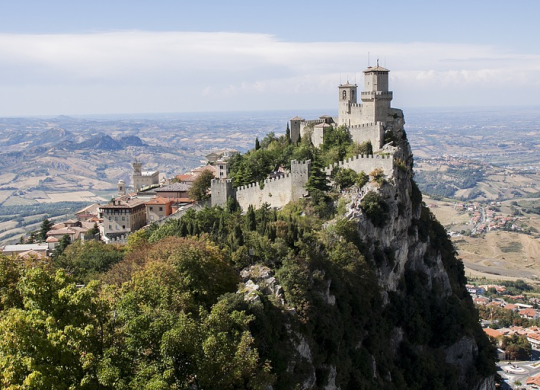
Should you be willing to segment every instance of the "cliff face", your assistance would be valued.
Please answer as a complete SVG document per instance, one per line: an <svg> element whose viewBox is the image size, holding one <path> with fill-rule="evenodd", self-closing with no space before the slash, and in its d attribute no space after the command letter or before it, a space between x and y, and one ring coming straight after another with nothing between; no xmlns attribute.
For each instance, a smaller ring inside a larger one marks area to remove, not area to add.
<svg viewBox="0 0 540 390"><path fill-rule="evenodd" d="M241 278L251 286L250 292L257 290L271 299L261 304L266 308L284 303L292 314L284 316L285 328L272 327L283 353L271 352L267 355L284 368L274 388L285 388L294 384L303 389L411 388L426 389L494 389L494 359L493 350L478 323L477 315L466 289L463 268L444 229L422 203L421 194L413 180L413 158L403 127L403 117L398 115L388 125L387 134L394 144L386 149L395 155L394 177L383 177L369 182L358 191L342 195L341 202L346 204L345 214L325 226L326 234L336 238L335 242L327 244L327 248L309 248L283 268L296 266L292 282L290 272L278 271L275 276L269 268L263 272L257 267L245 270ZM347 254L340 257L328 249L331 245L344 245L345 240L355 244L358 251L351 245ZM368 198L380 206L374 215L366 202ZM343 226L349 226L357 236L349 240ZM302 284L303 293L298 293L298 284Z"/></svg>

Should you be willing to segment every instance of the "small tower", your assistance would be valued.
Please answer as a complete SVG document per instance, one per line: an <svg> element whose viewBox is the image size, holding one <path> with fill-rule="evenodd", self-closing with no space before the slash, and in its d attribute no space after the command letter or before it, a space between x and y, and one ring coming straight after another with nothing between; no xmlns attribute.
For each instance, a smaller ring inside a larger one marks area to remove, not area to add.
<svg viewBox="0 0 540 390"><path fill-rule="evenodd" d="M136 160L131 164L133 168L133 175L135 175L140 176L142 173L142 163L141 163Z"/></svg>
<svg viewBox="0 0 540 390"><path fill-rule="evenodd" d="M351 114L351 105L357 104L357 88L358 88L357 84L350 84L347 80L347 84L340 84L338 90L339 88L339 98L338 96L339 104L339 112L344 113Z"/></svg>
<svg viewBox="0 0 540 390"><path fill-rule="evenodd" d="M117 185L118 187L118 195L121 196L126 195L126 186L124 180L119 180Z"/></svg>
<svg viewBox="0 0 540 390"><path fill-rule="evenodd" d="M364 91L361 95L361 99L363 104L363 108L362 112L363 116L363 121L368 123L379 122L387 122L391 101L393 96L392 92L388 90L388 78L389 70L379 66L378 60L376 67L368 67L364 72Z"/></svg>
<svg viewBox="0 0 540 390"><path fill-rule="evenodd" d="M291 142L295 143L296 142L297 142L300 137L301 128L301 124L306 120L298 116L293 117L295 118L290 119L290 134Z"/></svg>

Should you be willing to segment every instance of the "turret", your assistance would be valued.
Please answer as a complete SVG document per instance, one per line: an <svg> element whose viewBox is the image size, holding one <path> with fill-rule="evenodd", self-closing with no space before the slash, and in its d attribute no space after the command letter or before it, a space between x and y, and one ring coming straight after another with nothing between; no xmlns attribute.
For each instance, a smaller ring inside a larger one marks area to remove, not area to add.
<svg viewBox="0 0 540 390"><path fill-rule="evenodd" d="M347 80L347 84L340 84L338 90L339 88L339 94L338 98L339 102L339 110L340 114L344 113L351 114L351 105L357 104L357 90L358 86L355 84L350 84Z"/></svg>
<svg viewBox="0 0 540 390"><path fill-rule="evenodd" d="M118 195L121 196L126 195L126 188L124 180L119 180L117 185L118 187Z"/></svg>

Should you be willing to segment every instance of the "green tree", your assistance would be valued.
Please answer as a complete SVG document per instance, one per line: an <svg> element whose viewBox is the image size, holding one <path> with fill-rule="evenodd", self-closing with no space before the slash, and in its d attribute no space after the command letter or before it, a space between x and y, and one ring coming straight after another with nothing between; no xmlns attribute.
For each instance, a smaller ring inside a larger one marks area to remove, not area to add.
<svg viewBox="0 0 540 390"><path fill-rule="evenodd" d="M100 241L91 240L91 241L78 241L70 245L59 255L54 258L54 265L58 268L62 268L70 272L78 283L85 283L94 278L99 274L107 271L115 264L121 261L123 257L123 253L114 245L108 245Z"/></svg>
<svg viewBox="0 0 540 390"><path fill-rule="evenodd" d="M54 258L59 257L64 251L71 243L71 239L69 235L65 234L66 235L63 235L59 242L55 247L53 251L52 256Z"/></svg>
<svg viewBox="0 0 540 390"><path fill-rule="evenodd" d="M214 177L212 173L208 170L204 170L194 181L190 189L189 188L188 196L192 199L199 201L203 201L209 199L210 195L209 196L209 191L211 184L211 182Z"/></svg>
<svg viewBox="0 0 540 390"><path fill-rule="evenodd" d="M49 219L44 219L41 224L41 225L38 236L39 240L43 242L46 241L47 237L47 231L48 233L51 229L53 225L53 222L48 220Z"/></svg>
<svg viewBox="0 0 540 390"><path fill-rule="evenodd" d="M382 198L379 194L373 191L370 191L365 195L360 204L361 208L364 212L373 225L377 227L381 227L385 224L388 219L389 206Z"/></svg>
<svg viewBox="0 0 540 390"><path fill-rule="evenodd" d="M17 285L17 289L23 298L22 307L9 308L0 318L0 380L3 388L18 389L68 389L72 388L87 389L99 389L100 364L105 340L103 332L109 310L106 303L99 298L97 281L90 283L87 287L77 288L71 279L61 269L52 275L40 267L27 269Z"/></svg>

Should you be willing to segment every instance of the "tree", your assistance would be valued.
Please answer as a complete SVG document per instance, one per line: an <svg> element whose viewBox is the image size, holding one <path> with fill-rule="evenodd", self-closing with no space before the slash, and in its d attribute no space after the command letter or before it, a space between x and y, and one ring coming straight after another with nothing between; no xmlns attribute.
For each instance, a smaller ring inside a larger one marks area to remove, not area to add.
<svg viewBox="0 0 540 390"><path fill-rule="evenodd" d="M52 255L53 258L60 256L64 251L71 243L71 239L69 235L65 234L66 235L63 235L58 244L54 249Z"/></svg>
<svg viewBox="0 0 540 390"><path fill-rule="evenodd" d="M260 149L260 144L258 138L258 136L255 141L255 149L256 151Z"/></svg>
<svg viewBox="0 0 540 390"><path fill-rule="evenodd" d="M53 274L41 268L28 268L19 282L17 289L23 298L23 303L21 307L12 308L4 312L0 319L0 383L3 388L18 389L26 388L55 389L66 389L70 388L93 389L99 388L100 365L104 347L104 325L110 312L106 303L98 297L98 282L93 282L86 287L78 288L64 271L60 270Z"/></svg>
<svg viewBox="0 0 540 390"><path fill-rule="evenodd" d="M321 162L321 159L316 156L312 162L310 171L310 175L306 184L306 189L311 192L311 191L316 190L322 191L324 192L329 190L327 175Z"/></svg>
<svg viewBox="0 0 540 390"><path fill-rule="evenodd" d="M389 208L388 204L384 201L380 195L373 191L370 191L365 195L360 204L361 208L373 225L377 227L382 227L388 219L388 214Z"/></svg>
<svg viewBox="0 0 540 390"><path fill-rule="evenodd" d="M53 225L53 222L48 220L49 219L44 219L42 222L39 233L38 237L40 241L44 242L47 238L47 231L48 233L51 229Z"/></svg>
<svg viewBox="0 0 540 390"><path fill-rule="evenodd" d="M54 265L58 268L63 268L72 274L76 282L81 283L86 283L97 276L97 274L105 272L110 269L113 265L121 261L123 257L123 253L114 245L108 245L100 241L77 241L69 246L58 256L54 258Z"/></svg>
<svg viewBox="0 0 540 390"><path fill-rule="evenodd" d="M210 198L209 191L211 184L212 179L214 179L214 175L208 170L204 170L194 181L190 189L189 188L188 196L192 199L199 201L204 201Z"/></svg>

